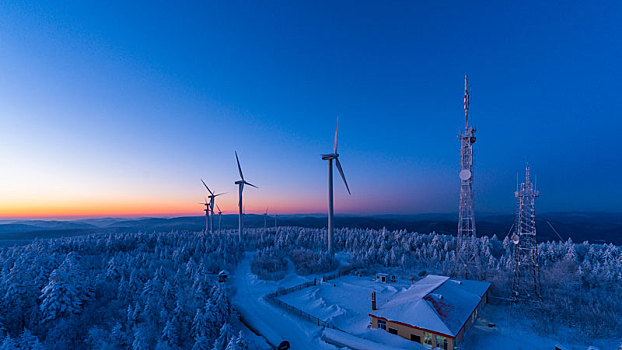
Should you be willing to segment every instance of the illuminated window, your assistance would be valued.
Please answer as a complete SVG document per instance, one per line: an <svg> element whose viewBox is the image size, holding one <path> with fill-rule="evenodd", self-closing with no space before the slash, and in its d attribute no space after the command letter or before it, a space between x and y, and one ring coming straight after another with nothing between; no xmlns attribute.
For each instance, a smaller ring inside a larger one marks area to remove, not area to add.
<svg viewBox="0 0 622 350"><path fill-rule="evenodd" d="M427 332L423 332L424 340L424 344L429 345L430 347L434 346L434 342L433 337L435 337L431 334Z"/></svg>

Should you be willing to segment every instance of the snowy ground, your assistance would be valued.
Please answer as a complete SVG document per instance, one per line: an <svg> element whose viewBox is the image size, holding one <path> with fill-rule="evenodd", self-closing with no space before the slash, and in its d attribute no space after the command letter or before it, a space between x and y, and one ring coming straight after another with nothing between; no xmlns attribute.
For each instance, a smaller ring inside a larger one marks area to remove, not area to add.
<svg viewBox="0 0 622 350"><path fill-rule="evenodd" d="M330 297L327 301L310 300L317 299L317 294L301 298L291 298L292 305L326 320L333 320L338 327L355 335L327 330L323 335L322 328L288 313L282 309L266 301L264 296L278 289L300 284L316 278L320 281L320 276L312 275L303 277L296 275L291 262L286 277L279 281L263 281L251 272L250 265L254 254L247 254L238 266L232 278L234 293L232 300L246 323L265 337L271 345L277 345L284 340L289 341L293 350L320 349L335 349L339 347L326 343L338 344L340 348L345 345L356 345L352 348L382 350L417 349L416 344L383 331L368 328L371 291L377 292L379 302L382 302L407 285L383 284L374 282L369 278L360 278L352 276L345 276L316 287L311 287L280 298L286 298L290 296L316 292ZM346 293L333 285L336 284L347 289ZM346 260L346 257L336 256L341 260ZM347 283L350 279L354 283ZM289 303L286 299L281 299Z"/></svg>
<svg viewBox="0 0 622 350"><path fill-rule="evenodd" d="M287 287L302 283L310 279L298 276L293 271L293 266L290 266L287 276L279 282L259 280L257 276L251 273L250 266L252 259L252 254L248 254L238 266L233 277L233 284L235 291L232 300L238 309L242 318L253 328L263 335L272 345L276 345L285 340L289 341L293 350L313 349L337 349L321 340L321 328L287 313L282 309L267 302L263 297L267 294L274 291L279 287Z"/></svg>
<svg viewBox="0 0 622 350"><path fill-rule="evenodd" d="M374 281L371 277L345 276L279 297L283 301L323 320L331 322L342 331L326 330L323 335L321 328L288 313L264 300L264 296L280 287L288 287L308 281L319 276L309 276L303 277L296 275L290 262L289 271L282 281L262 281L249 271L253 254L248 254L238 267L233 277L233 285L236 290L233 300L245 320L250 326L258 331L272 344L277 345L284 340L288 340L294 349L337 349L332 345L328 345L325 340L343 347L353 343L357 349L424 349L423 346L384 331L369 328L372 291L376 292L378 304L382 304L403 289L408 288L411 283L407 280L402 280L395 283L385 283ZM588 349L588 345L594 345L601 350L617 350L620 341L592 339L590 344L578 340L571 330L562 331L555 335L538 335L534 330L538 327L512 314L510 305L499 305L489 304L480 315L476 325L468 332L462 350L515 349L554 349L556 345L560 345L565 349ZM488 327L488 323L495 323L495 328Z"/></svg>
<svg viewBox="0 0 622 350"><path fill-rule="evenodd" d="M339 328L358 337L390 345L395 348L412 349L417 348L415 343L385 332L368 328L370 319L368 315L371 305L371 292L376 291L378 304L382 304L396 293L410 285L408 281L388 284L374 281L369 277L345 276L334 280L280 297L281 300L324 320L331 321ZM604 340L592 339L590 344L583 343L571 335L571 330L562 331L555 335L539 335L534 331L538 326L512 316L511 305L496 305L488 304L475 325L467 334L462 350L513 349L554 349L556 345L560 345L565 349L587 349L589 345L596 346L599 350L616 349L619 343L614 340ZM487 327L489 322L496 324L494 328Z"/></svg>
<svg viewBox="0 0 622 350"><path fill-rule="evenodd" d="M563 349L574 350L586 350L591 345L601 350L613 350L618 349L619 341L598 339L585 339L589 344L582 343L570 329L563 330L554 335L539 336L534 330L539 326L531 322L514 316L510 305L497 305L489 304L480 315L474 327L467 333L466 340L463 344L463 350L514 349L554 349L556 345L561 345ZM494 323L497 327L489 328L487 323Z"/></svg>
<svg viewBox="0 0 622 350"><path fill-rule="evenodd" d="M323 320L332 322L335 326L344 331L361 338L385 344L397 349L414 349L421 348L411 341L390 334L384 331L369 328L370 319L369 314L371 307L371 292L376 291L377 303L381 304L385 302L398 292L408 287L410 282L385 283L374 281L370 277L344 276L333 280L279 297L283 301Z"/></svg>

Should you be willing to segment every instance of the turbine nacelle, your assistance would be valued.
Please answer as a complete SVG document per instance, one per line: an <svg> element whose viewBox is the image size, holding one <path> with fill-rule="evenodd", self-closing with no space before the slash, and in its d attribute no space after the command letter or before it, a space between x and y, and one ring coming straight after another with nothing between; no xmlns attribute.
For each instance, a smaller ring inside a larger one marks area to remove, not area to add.
<svg viewBox="0 0 622 350"><path fill-rule="evenodd" d="M329 154L322 154L321 156L323 160L327 160L336 159L340 156L339 155L338 153L331 153Z"/></svg>
<svg viewBox="0 0 622 350"><path fill-rule="evenodd" d="M227 193L220 193L218 194L213 194L208 196L208 199L209 197L212 202L214 198L225 194Z"/></svg>
<svg viewBox="0 0 622 350"><path fill-rule="evenodd" d="M259 188L258 187L250 183L243 180L242 180L235 181L235 184L240 185L248 185L255 188Z"/></svg>

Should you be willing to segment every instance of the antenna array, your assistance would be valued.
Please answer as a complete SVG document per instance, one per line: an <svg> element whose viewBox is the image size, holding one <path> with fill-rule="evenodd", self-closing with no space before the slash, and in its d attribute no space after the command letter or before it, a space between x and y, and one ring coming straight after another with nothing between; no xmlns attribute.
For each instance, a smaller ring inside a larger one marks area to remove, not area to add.
<svg viewBox="0 0 622 350"><path fill-rule="evenodd" d="M529 165L527 162L525 182L518 184L515 194L518 206L515 227L515 232L511 239L514 244L514 275L512 287L512 299L517 300L521 299L540 300L541 296L538 256L536 237L535 210L535 198L539 196L539 191L535 190L535 185L531 182Z"/></svg>
<svg viewBox="0 0 622 350"><path fill-rule="evenodd" d="M473 271L479 261L477 257L476 232L474 214L473 177L473 145L476 141L475 134L476 129L468 124L468 113L470 101L470 88L468 82L468 76L465 75L464 109L465 117L465 130L459 134L461 148L460 152L461 158L461 170L459 174L460 182L460 193L457 241L455 263L451 274L458 277L469 278L469 275L477 274L477 271Z"/></svg>

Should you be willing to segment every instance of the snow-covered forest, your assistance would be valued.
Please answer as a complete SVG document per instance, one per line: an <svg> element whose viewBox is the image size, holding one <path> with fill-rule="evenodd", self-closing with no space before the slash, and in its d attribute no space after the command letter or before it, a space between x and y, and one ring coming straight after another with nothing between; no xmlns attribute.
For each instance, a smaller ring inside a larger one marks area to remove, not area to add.
<svg viewBox="0 0 622 350"><path fill-rule="evenodd" d="M24 246L0 249L1 276L0 293L2 300L0 315L0 332L4 339L0 349L78 349L82 348L105 349L131 348L136 349L243 349L243 342L229 324L233 314L227 290L214 277L222 268L235 265L240 257L236 239L229 235L211 236L200 233L154 233L150 234L131 234L97 235L37 241Z"/></svg>
<svg viewBox="0 0 622 350"><path fill-rule="evenodd" d="M0 311L0 349L70 349L83 348L106 349L126 348L139 349L245 349L247 343L232 321L238 316L230 301L227 284L217 283L217 273L222 269L233 270L245 251L258 251L253 262L253 272L264 278L279 279L292 261L298 274L320 273L336 269L338 262L321 253L326 248L326 229L284 227L277 230L248 230L242 245L238 243L237 234L209 234L180 232L158 233L105 234L35 241L27 245L0 249L0 293L2 300ZM622 248L610 245L568 242L547 242L539 244L540 263L544 301L539 305L524 305L520 310L530 316L542 319L541 326L552 332L557 326L571 327L594 337L617 336L622 329ZM454 259L455 237L435 234L421 234L399 231L353 229L336 229L336 251L347 252L355 268L371 273L386 266L415 277L424 270L449 273ZM508 239L500 240L495 236L478 238L480 277L493 283L493 295L508 297L512 274L512 244Z"/></svg>

